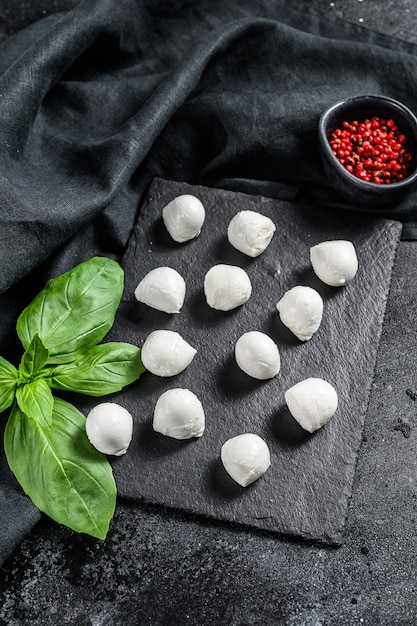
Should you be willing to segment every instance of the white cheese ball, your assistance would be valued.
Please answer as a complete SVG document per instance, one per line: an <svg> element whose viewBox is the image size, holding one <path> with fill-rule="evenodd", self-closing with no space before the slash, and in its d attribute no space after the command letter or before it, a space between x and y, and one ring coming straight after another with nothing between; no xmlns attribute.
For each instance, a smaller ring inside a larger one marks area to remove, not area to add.
<svg viewBox="0 0 417 626"><path fill-rule="evenodd" d="M139 283L134 292L136 299L152 308L171 314L175 313L179 313L183 305L185 296L186 288L185 282L182 276L174 269L170 267L159 267L150 271Z"/></svg>
<svg viewBox="0 0 417 626"><path fill-rule="evenodd" d="M181 388L174 388L163 393L158 399L154 408L153 425L153 429L157 432L175 439L183 440L202 436L205 428L205 416L203 407L200 401L194 393L187 389Z"/></svg>
<svg viewBox="0 0 417 626"><path fill-rule="evenodd" d="M123 407L115 403L109 402L105 402L95 406L88 414L86 420L86 434L91 444L99 451L105 454L119 456L125 454L131 442L133 430L133 422L131 414Z"/></svg>
<svg viewBox="0 0 417 626"><path fill-rule="evenodd" d="M264 380L272 378L278 374L280 370L280 354L277 346L269 336L259 331L250 331L243 334L237 341L235 347L235 356L238 366L247 374L255 379Z"/></svg>
<svg viewBox="0 0 417 626"><path fill-rule="evenodd" d="M286 391L284 395L288 408L290 412L303 429L311 433L317 430L327 423L336 411L338 404L338 397L335 388L328 382L320 378L308 378L296 384Z"/></svg>
<svg viewBox="0 0 417 626"><path fill-rule="evenodd" d="M153 374L163 377L169 377L174 376L186 369L193 359L197 352L188 342L186 342L178 332L167 330L154 330L146 339L142 347L141 352L142 363L146 369Z"/></svg>
<svg viewBox="0 0 417 626"><path fill-rule="evenodd" d="M252 287L249 277L243 269L237 266L223 264L219 264L214 266L206 273L204 281L204 291L208 305L217 310L227 311L238 307L246 302L251 297Z"/></svg>
<svg viewBox="0 0 417 626"><path fill-rule="evenodd" d="M321 323L323 311L323 301L319 293L315 290L307 286L296 286L285 293L276 306L283 324L290 329L295 336L302 341L308 341L318 329Z"/></svg>
<svg viewBox="0 0 417 626"><path fill-rule="evenodd" d="M274 224L271 219L255 211L245 210L238 213L232 218L228 226L227 233L228 239L231 245L243 253L253 258L259 256L268 246L273 236L276 229Z"/></svg>
<svg viewBox="0 0 417 626"><path fill-rule="evenodd" d="M221 449L221 460L226 471L240 486L245 487L259 479L266 472L270 465L270 454L269 449L266 443L262 438L255 434L249 433L245 433L227 440L223 445Z"/></svg>
<svg viewBox="0 0 417 626"><path fill-rule="evenodd" d="M343 240L324 241L310 248L310 258L313 269L315 273L325 284L336 287L345 285L355 277L358 269L358 261L355 248L351 241Z"/></svg>
<svg viewBox="0 0 417 626"><path fill-rule="evenodd" d="M205 219L205 210L203 205L198 198L190 194L184 194L175 198L164 207L162 212L163 220L168 232L176 242L181 243L191 240L199 235Z"/></svg>

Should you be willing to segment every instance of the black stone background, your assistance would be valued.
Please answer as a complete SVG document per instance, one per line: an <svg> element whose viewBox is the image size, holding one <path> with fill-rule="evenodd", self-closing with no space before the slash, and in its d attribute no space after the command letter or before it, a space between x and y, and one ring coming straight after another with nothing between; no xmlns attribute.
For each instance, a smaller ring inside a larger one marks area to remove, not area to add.
<svg viewBox="0 0 417 626"><path fill-rule="evenodd" d="M417 492L416 468L417 426L416 336L417 302L417 243L402 241L397 254L370 401L360 451L344 544L336 549L283 539L267 533L203 520L149 506L120 501L112 528L105 544L77 536L44 518L0 570L0 623L12 626L21 624L48 625L188 624L221 625L277 624L294 625L415 625L417 612L416 554ZM405 40L417 42L417 3L413 0L296 0L293 5L337 15L343 19ZM0 3L0 37L7 37L13 30L56 10L72 6L75 1L11 0Z"/></svg>

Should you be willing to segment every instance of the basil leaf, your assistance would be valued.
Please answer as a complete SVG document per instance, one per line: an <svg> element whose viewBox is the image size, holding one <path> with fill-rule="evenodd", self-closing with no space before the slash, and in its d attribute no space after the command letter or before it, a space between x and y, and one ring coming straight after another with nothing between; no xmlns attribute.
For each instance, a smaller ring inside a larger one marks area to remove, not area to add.
<svg viewBox="0 0 417 626"><path fill-rule="evenodd" d="M21 411L38 423L44 428L49 428L52 424L53 398L52 393L47 383L42 379L36 379L32 381L17 387L16 392L16 400Z"/></svg>
<svg viewBox="0 0 417 626"><path fill-rule="evenodd" d="M117 308L123 291L123 271L119 264L108 258L95 257L77 266L68 272L50 280L45 287L21 314L18 319L16 329L23 346L27 350L34 336L38 334L44 345L49 351L49 363L66 363L71 361L77 353L93 346L103 339L112 326Z"/></svg>
<svg viewBox="0 0 417 626"><path fill-rule="evenodd" d="M18 380L18 370L8 361L2 357L0 357L0 413L12 405L15 396L15 392Z"/></svg>
<svg viewBox="0 0 417 626"><path fill-rule="evenodd" d="M141 349L128 343L118 342L110 342L96 346L79 356L70 364L56 366L45 380L52 388L69 391L73 391L93 396L100 396L116 392L138 379L145 370L141 360Z"/></svg>
<svg viewBox="0 0 417 626"><path fill-rule="evenodd" d="M36 333L24 354L23 354L19 368L19 377L21 382L29 381L41 370L48 361L49 354L38 335Z"/></svg>
<svg viewBox="0 0 417 626"><path fill-rule="evenodd" d="M52 428L46 430L38 423L26 416L15 404L6 426L4 442L6 455L9 465L25 492L39 509L56 521L67 526L75 531L89 534L103 540L107 533L110 521L114 513L116 498L116 488L111 468L106 456L100 453L90 444L85 433L85 417L72 405L55 397Z"/></svg>

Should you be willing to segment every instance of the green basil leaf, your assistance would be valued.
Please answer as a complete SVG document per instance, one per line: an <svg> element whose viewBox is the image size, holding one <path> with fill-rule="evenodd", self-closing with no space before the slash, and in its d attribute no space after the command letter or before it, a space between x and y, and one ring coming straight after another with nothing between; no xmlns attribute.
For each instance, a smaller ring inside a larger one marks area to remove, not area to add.
<svg viewBox="0 0 417 626"><path fill-rule="evenodd" d="M123 271L119 264L108 258L95 257L77 266L68 272L50 280L45 287L21 314L18 319L16 329L23 346L27 350L34 336L38 334L49 353L49 363L66 363L71 361L77 353L95 345L103 339L113 324L115 315L123 290Z"/></svg>
<svg viewBox="0 0 417 626"><path fill-rule="evenodd" d="M96 346L79 356L70 364L56 366L45 380L53 388L68 391L73 391L93 396L99 396L117 392L127 385L135 381L145 370L141 360L141 349L128 343L118 342L110 342Z"/></svg>
<svg viewBox="0 0 417 626"><path fill-rule="evenodd" d="M8 361L2 357L0 357L0 413L12 405L15 396L15 392L18 380L18 370Z"/></svg>
<svg viewBox="0 0 417 626"><path fill-rule="evenodd" d="M52 414L54 401L51 390L46 382L42 379L36 379L32 381L24 384L17 387L16 392L16 400L21 411L38 423L44 428L49 428L52 424Z"/></svg>
<svg viewBox="0 0 417 626"><path fill-rule="evenodd" d="M52 427L46 430L38 423L26 416L15 403L6 427L4 440L6 456L10 467L25 492L39 509L56 521L67 526L77 532L86 533L101 539L105 538L115 508L116 498L116 488L111 468L106 456L98 452L90 443L85 433L85 417L72 405L55 397Z"/></svg>
<svg viewBox="0 0 417 626"><path fill-rule="evenodd" d="M41 370L48 361L49 353L43 344L37 333L36 333L24 354L23 354L19 368L19 377L21 382L29 381Z"/></svg>

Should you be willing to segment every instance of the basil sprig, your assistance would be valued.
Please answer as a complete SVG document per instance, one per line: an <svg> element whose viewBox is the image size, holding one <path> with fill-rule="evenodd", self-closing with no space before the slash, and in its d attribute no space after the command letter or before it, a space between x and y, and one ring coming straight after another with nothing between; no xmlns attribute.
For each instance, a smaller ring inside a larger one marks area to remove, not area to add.
<svg viewBox="0 0 417 626"><path fill-rule="evenodd" d="M25 492L39 509L56 521L78 532L83 532L102 539L106 536L116 503L116 488L111 467L106 456L99 452L90 444L85 431L85 417L71 404L53 395L52 390L63 390L98 396L114 393L138 379L144 371L139 348L128 343L116 342L101 343L113 324L123 291L123 271L119 264L108 258L94 257L62 275L50 280L18 318L16 329L25 351L17 368L0 356L0 412L12 406L5 430L4 447L8 464Z"/></svg>

